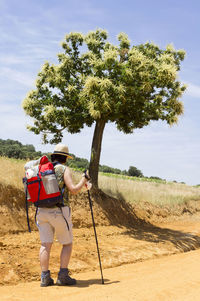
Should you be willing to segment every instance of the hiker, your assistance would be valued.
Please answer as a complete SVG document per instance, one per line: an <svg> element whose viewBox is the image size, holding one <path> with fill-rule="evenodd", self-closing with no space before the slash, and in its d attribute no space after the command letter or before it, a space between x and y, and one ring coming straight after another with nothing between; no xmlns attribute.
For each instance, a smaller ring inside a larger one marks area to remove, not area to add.
<svg viewBox="0 0 200 301"><path fill-rule="evenodd" d="M50 253L54 236L54 232L56 233L57 239L62 246L60 257L60 271L59 271L56 284L59 285L72 285L76 284L76 280L70 277L68 267L72 251L72 242L73 240L72 229L71 212L69 198L69 192L75 194L79 192L84 185L87 185L89 178L88 173L83 173L82 177L79 183L75 185L72 180L72 176L69 168L65 164L68 158L73 158L69 155L68 146L59 143L55 148L53 154L51 154L51 160L54 166L56 178L63 195L64 207L43 208L39 207L37 212L36 219L41 241L41 246L39 255L41 270L41 282L40 286L44 287L49 286L54 284L54 282L50 275L49 264Z"/></svg>

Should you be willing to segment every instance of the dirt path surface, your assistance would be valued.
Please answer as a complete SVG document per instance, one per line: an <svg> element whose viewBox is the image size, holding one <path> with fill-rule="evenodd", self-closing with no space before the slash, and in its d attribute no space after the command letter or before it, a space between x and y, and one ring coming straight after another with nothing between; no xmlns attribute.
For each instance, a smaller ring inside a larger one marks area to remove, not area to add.
<svg viewBox="0 0 200 301"><path fill-rule="evenodd" d="M87 196L85 193L71 199L74 229L74 246L69 268L73 276L77 277L78 283L75 287L56 287L40 288L40 269L38 256L40 245L39 235L34 222L35 209L31 208L30 213L32 233L27 232L26 218L24 207L24 193L20 190L13 190L12 186L0 185L0 301L16 301L27 300L31 301L72 300L99 301L114 300L118 301L125 300L157 301L168 300L172 301L181 300L200 300L200 240L200 200L189 202L175 208L163 208L147 203L142 203L134 207L123 200L117 200L104 194L101 190L92 196L95 201L93 205L98 239L104 276L105 284L101 285L99 267L96 246ZM59 267L59 258L61 247L55 239L51 252L50 267L52 277L56 280Z"/></svg>
<svg viewBox="0 0 200 301"><path fill-rule="evenodd" d="M100 274L92 229L75 229L75 245L71 265L71 269L78 282L75 287L57 287L39 288L39 268L37 258L37 254L39 246L38 233L21 233L4 236L4 240L7 244L6 248L1 246L1 260L4 255L4 258L1 262L1 277L4 281L4 285L0 287L0 301L17 301L25 300L34 301L59 300L88 301L125 300L158 301L167 300L174 301L179 300L183 301L200 300L200 250L188 251L199 246L200 222L197 216L194 220L190 219L164 224L159 227L150 227L140 232L116 227L98 227L99 242L101 242L101 251L105 284L101 284ZM51 262L53 279L56 279L56 273L59 267L58 258L59 251L55 242ZM9 262L5 265L5 257L7 253Z"/></svg>
<svg viewBox="0 0 200 301"><path fill-rule="evenodd" d="M193 221L185 220L168 224L164 224L159 227L150 224L146 224L129 229L125 227L107 226L100 226L96 227L101 257L102 265L104 269L151 259L197 249L200 247L200 238L198 228L200 231L200 221ZM9 285L38 280L40 280L40 269L38 257L40 242L38 231L34 231L31 233L26 232L8 233L0 236L0 284L3 285L9 284ZM93 228L84 228L80 229L74 229L74 246L72 256L69 267L72 273L76 273L98 269L98 260ZM52 248L50 262L51 275L56 278L59 267L59 258L61 247L57 241L55 241Z"/></svg>
<svg viewBox="0 0 200 301"><path fill-rule="evenodd" d="M58 300L62 301L66 300L81 301L107 301L112 300L119 301L124 300L129 301L146 301L144 300L153 301L167 300L174 301L189 301L200 300L200 251L198 250L153 260L118 267L104 270L105 285L102 285L99 279L99 271L83 273L77 274L78 284L74 287L56 287L40 288L37 281L25 284L20 284L16 286L4 286L0 288L1 301L18 301L22 300L37 301L50 301Z"/></svg>

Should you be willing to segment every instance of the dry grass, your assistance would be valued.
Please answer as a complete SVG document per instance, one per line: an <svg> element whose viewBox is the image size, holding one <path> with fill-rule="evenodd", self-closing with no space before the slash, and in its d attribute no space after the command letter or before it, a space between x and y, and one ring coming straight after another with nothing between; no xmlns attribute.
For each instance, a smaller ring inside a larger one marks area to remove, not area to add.
<svg viewBox="0 0 200 301"><path fill-rule="evenodd" d="M119 198L120 197L131 203L145 201L161 205L159 206L168 205L175 205L190 200L195 200L200 199L200 188L198 187L189 186L184 184L172 183L159 183L140 181L136 181L126 180L114 177L109 177L101 175L99 178L99 185L102 190L108 194Z"/></svg>
<svg viewBox="0 0 200 301"><path fill-rule="evenodd" d="M7 185L9 185L9 184L15 187L16 188L23 189L23 186L22 179L24 176L24 166L26 162L27 161L12 159L4 157L0 157L0 183Z"/></svg>
<svg viewBox="0 0 200 301"><path fill-rule="evenodd" d="M24 190L23 186L22 179L24 175L24 167L25 161L19 160L10 159L2 157L0 157L0 196L1 212L5 216L1 218L6 218L7 214L11 217L15 215L17 210L18 216L24 217L25 209L24 211L25 197ZM7 224L8 220L6 223Z"/></svg>
<svg viewBox="0 0 200 301"><path fill-rule="evenodd" d="M183 184L171 183L159 183L140 181L134 181L122 179L115 177L109 177L99 174L99 187L105 192L110 195L118 198L122 198L131 203L137 202L146 201L162 206L167 205L173 205L184 202L190 200L195 200L200 199L200 187L194 187ZM4 157L0 157L0 184L11 185L16 188L23 189L22 178L24 175L24 166L26 161L21 160L9 159ZM77 183L80 179L82 173L73 172L73 180Z"/></svg>

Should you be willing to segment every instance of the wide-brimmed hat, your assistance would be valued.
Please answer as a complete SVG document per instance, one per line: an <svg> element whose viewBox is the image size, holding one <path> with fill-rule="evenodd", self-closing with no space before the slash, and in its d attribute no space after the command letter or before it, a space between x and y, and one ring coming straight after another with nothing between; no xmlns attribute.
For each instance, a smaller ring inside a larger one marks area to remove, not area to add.
<svg viewBox="0 0 200 301"><path fill-rule="evenodd" d="M53 151L52 155L55 154L62 155L67 157L71 159L73 159L73 157L69 155L69 150L67 146L63 144L58 144L55 146L54 153Z"/></svg>

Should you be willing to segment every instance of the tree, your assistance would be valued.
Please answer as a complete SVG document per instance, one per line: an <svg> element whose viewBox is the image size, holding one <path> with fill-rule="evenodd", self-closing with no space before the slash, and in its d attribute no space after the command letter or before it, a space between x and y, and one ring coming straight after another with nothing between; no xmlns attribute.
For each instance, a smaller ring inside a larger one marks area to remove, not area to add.
<svg viewBox="0 0 200 301"><path fill-rule="evenodd" d="M106 173L121 174L121 170L116 168L113 168L109 166L105 165L99 165L99 171Z"/></svg>
<svg viewBox="0 0 200 301"><path fill-rule="evenodd" d="M141 171L135 167L134 166L130 166L128 171L128 175L131 176L139 177L143 177L143 175Z"/></svg>
<svg viewBox="0 0 200 301"><path fill-rule="evenodd" d="M171 125L177 122L178 116L183 113L183 106L179 99L186 87L177 80L177 73L180 69L180 63L184 58L185 52L181 50L176 51L171 44L163 50L151 43L130 46L130 42L125 32L118 35L118 46L109 43L106 31L100 29L86 34L74 33L67 34L62 45L64 52L58 55L58 64L45 63L38 75L36 83L36 89L29 92L23 103L23 107L27 115L33 118L33 124L27 127L36 134L42 133L44 143L59 143L62 139L64 130L73 133L78 133L85 125L90 126L95 122L95 126L91 150L91 156L89 170L93 182L93 186L98 187L98 171L103 134L106 123L110 122L115 123L118 130L126 134L131 133L137 128L141 128L148 125L151 120L164 120Z"/></svg>
<svg viewBox="0 0 200 301"><path fill-rule="evenodd" d="M35 159L41 156L43 154L39 151L40 152L36 152L34 146L30 144L24 145L18 141L9 139L6 140L0 139L0 156L5 156L10 158L23 159Z"/></svg>

